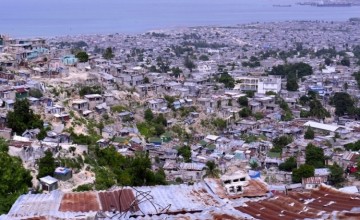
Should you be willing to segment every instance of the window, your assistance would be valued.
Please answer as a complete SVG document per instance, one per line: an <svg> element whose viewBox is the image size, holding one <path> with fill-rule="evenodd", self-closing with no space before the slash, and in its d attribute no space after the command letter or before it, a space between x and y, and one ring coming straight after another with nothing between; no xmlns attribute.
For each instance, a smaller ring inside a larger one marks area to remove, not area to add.
<svg viewBox="0 0 360 220"><path fill-rule="evenodd" d="M234 179L233 182L239 182L239 179Z"/></svg>
<svg viewBox="0 0 360 220"><path fill-rule="evenodd" d="M236 192L242 192L242 187L241 186L237 186L236 190L238 191Z"/></svg>
<svg viewBox="0 0 360 220"><path fill-rule="evenodd" d="M235 193L235 189L234 186L231 186L229 189L230 194L231 193Z"/></svg>
<svg viewBox="0 0 360 220"><path fill-rule="evenodd" d="M241 180L239 181L245 181L247 179L244 177L239 179Z"/></svg>
<svg viewBox="0 0 360 220"><path fill-rule="evenodd" d="M225 179L224 184L230 184L231 182L231 180L226 180Z"/></svg>

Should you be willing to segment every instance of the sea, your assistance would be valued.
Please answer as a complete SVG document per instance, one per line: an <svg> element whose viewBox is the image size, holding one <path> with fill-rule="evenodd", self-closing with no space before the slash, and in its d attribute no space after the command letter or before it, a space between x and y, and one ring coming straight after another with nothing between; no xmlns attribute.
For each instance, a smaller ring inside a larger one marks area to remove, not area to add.
<svg viewBox="0 0 360 220"><path fill-rule="evenodd" d="M219 26L225 26L257 22L270 22L300 20L339 21L345 21L351 18L360 16L360 7L321 7L301 6L296 4L297 0L0 0L0 33L16 37L48 37L70 35L93 34L110 34L117 33L136 34L153 30L212 25ZM291 4L291 7L273 7L277 4Z"/></svg>

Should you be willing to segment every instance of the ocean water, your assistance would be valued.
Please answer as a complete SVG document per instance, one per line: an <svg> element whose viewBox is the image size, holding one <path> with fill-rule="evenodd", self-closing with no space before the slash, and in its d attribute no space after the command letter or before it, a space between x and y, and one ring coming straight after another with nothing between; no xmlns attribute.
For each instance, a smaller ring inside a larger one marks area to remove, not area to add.
<svg viewBox="0 0 360 220"><path fill-rule="evenodd" d="M0 33L7 34L18 37L46 37L64 35L122 33L141 33L149 30L204 25L231 25L255 22L264 22L298 20L311 20L344 21L352 17L360 17L360 7L337 7L321 8L297 5L293 3L306 0L189 0L0 0ZM273 7L273 4L292 4L292 7Z"/></svg>

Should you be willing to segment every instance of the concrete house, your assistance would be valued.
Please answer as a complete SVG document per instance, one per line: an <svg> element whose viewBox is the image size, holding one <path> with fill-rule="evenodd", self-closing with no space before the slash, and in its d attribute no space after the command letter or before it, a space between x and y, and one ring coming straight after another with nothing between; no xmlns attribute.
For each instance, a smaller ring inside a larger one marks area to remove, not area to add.
<svg viewBox="0 0 360 220"><path fill-rule="evenodd" d="M89 110L89 101L84 99L77 99L72 101L72 108L77 111L82 112L87 111L85 110Z"/></svg>
<svg viewBox="0 0 360 220"><path fill-rule="evenodd" d="M244 187L248 185L248 180L250 179L247 173L240 171L239 171L229 175L223 175L221 178L221 180L225 188L227 193L230 195L234 195L243 193Z"/></svg>
<svg viewBox="0 0 360 220"><path fill-rule="evenodd" d="M154 100L149 100L148 103L148 107L153 111L165 111L167 108L167 101L164 99L152 99Z"/></svg>
<svg viewBox="0 0 360 220"><path fill-rule="evenodd" d="M89 95L84 95L84 99L88 101L89 109L92 110L98 105L104 102L103 101L102 95L98 94L87 94Z"/></svg>
<svg viewBox="0 0 360 220"><path fill-rule="evenodd" d="M54 190L58 189L58 180L50 176L45 176L47 177L43 177L39 179L40 181L40 186L41 190L47 191L50 192Z"/></svg>

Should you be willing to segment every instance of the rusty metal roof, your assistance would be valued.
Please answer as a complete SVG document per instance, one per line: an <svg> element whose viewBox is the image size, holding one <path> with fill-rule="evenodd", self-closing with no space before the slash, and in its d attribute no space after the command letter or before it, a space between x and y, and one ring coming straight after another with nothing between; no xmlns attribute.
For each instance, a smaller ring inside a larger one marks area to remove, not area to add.
<svg viewBox="0 0 360 220"><path fill-rule="evenodd" d="M334 210L339 212L335 214L345 220L345 215L349 217L355 214L347 212L355 208L360 208L360 195L343 193L328 186L322 185L317 190L313 190L310 192L291 192L287 195L276 195L272 198L260 201L247 202L235 209L248 214L258 219L274 220L281 219L287 220L296 219L306 219L304 218L321 219L328 218L329 216L334 215Z"/></svg>
<svg viewBox="0 0 360 220"><path fill-rule="evenodd" d="M59 211L66 212L80 212L99 211L100 207L96 192L82 192L80 193L66 193L63 197L60 206Z"/></svg>
<svg viewBox="0 0 360 220"><path fill-rule="evenodd" d="M98 195L100 200L101 206L103 211L112 211L116 210L121 212L128 211L134 212L139 211L139 208L136 201L135 202L135 197L133 191L130 189L123 189L119 190L103 192L99 192Z"/></svg>

